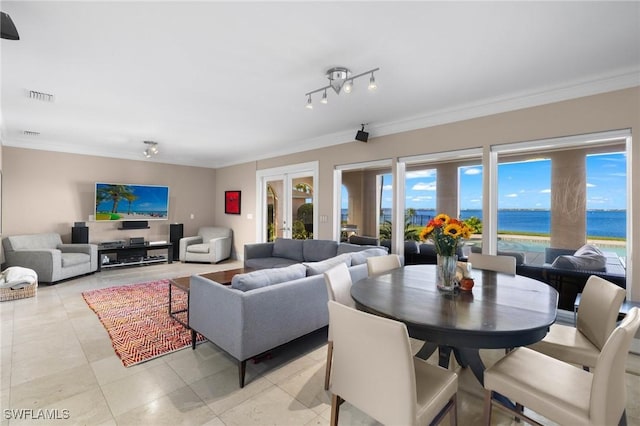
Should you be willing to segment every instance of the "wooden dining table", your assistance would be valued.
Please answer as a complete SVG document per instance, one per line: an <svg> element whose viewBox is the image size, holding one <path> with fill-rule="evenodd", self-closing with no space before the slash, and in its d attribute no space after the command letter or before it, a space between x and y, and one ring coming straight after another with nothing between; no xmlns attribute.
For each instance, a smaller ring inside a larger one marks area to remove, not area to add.
<svg viewBox="0 0 640 426"><path fill-rule="evenodd" d="M447 368L452 352L461 366L470 368L482 385L485 367L480 357L479 349L512 348L529 345L543 339L556 318L558 292L545 283L526 277L483 270L472 270L471 274L475 282L472 291L443 292L436 287L436 265L410 265L379 275L355 282L350 291L358 309L377 315L403 322L407 327L410 336L426 342L417 355L425 360L438 348L440 366Z"/></svg>

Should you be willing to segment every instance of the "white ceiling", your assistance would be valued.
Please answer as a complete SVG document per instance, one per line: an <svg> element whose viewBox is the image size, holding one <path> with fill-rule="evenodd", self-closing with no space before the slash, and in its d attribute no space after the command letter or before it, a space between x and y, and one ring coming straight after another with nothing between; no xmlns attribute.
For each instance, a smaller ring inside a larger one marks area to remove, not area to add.
<svg viewBox="0 0 640 426"><path fill-rule="evenodd" d="M20 41L1 40L1 67L2 145L142 160L143 140L159 141L160 155L147 161L216 167L352 141L360 123L367 122L371 137L538 104L640 85L640 2L214 2L152 1L124 2L2 1L0 8L11 16L20 34ZM329 105L321 105L316 95L313 110L305 109L305 93L328 84L324 72L332 66L345 66L357 73L379 66L377 92L366 91L367 76L357 80L353 94L329 94ZM29 89L54 94L52 104L27 98ZM40 132L39 136L25 136L24 131Z"/></svg>

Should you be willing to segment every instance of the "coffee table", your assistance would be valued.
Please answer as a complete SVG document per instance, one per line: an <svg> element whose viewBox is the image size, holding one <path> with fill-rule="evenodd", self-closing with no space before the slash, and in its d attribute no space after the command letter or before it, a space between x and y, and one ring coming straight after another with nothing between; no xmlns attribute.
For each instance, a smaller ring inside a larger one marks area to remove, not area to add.
<svg viewBox="0 0 640 426"><path fill-rule="evenodd" d="M182 277L174 278L169 280L169 315L183 326L189 329L189 312L190 290L190 276L184 276ZM200 274L198 275L223 285L230 285L233 277L238 274L247 273L255 270L251 268L238 268L229 270ZM172 301L172 294L174 288L184 292L187 294L187 303L185 308L176 310L173 310ZM186 314L186 321L180 318L180 314ZM192 339L196 333L192 331Z"/></svg>

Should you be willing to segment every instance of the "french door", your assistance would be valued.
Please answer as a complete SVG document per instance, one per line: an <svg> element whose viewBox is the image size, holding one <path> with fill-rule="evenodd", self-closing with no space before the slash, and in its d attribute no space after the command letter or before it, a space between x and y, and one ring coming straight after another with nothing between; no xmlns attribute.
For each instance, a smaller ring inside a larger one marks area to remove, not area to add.
<svg viewBox="0 0 640 426"><path fill-rule="evenodd" d="M317 212L314 208L317 198L316 184L317 180L317 162L313 162L279 168L262 170L257 172L257 188L258 200L257 204L260 208L260 212L257 222L258 241L272 241L278 238L311 239L316 236L317 222Z"/></svg>

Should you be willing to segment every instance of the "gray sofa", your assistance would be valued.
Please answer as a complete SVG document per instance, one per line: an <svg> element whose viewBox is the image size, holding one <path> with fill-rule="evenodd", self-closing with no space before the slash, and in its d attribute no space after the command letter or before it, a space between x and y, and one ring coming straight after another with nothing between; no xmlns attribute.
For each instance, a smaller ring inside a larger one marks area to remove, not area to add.
<svg viewBox="0 0 640 426"><path fill-rule="evenodd" d="M346 251L339 255L312 262L294 262L279 268L257 270L251 273L235 275L230 286L225 286L197 275L192 275L190 283L189 323L193 333L197 332L238 360L240 388L244 386L246 361L265 352L328 325L327 292L323 272L341 262L347 263L353 282L367 277L366 257L387 254L382 248L366 248L358 253ZM319 244L327 249L329 244ZM249 253L259 249L249 248ZM280 261L272 260L274 264Z"/></svg>
<svg viewBox="0 0 640 426"><path fill-rule="evenodd" d="M262 243L248 244L244 246L244 267L254 269L276 268L283 267L302 262L312 262L324 260L344 253L355 252L371 249L383 249L386 253L387 249L380 246L351 244L352 243L341 243L331 240L302 240L278 238L274 242Z"/></svg>
<svg viewBox="0 0 640 426"><path fill-rule="evenodd" d="M21 266L36 271L39 282L52 283L77 276L95 272L98 267L98 249L96 244L63 244L60 235L56 233L46 233L42 234L20 235L5 237L2 242L7 266Z"/></svg>

